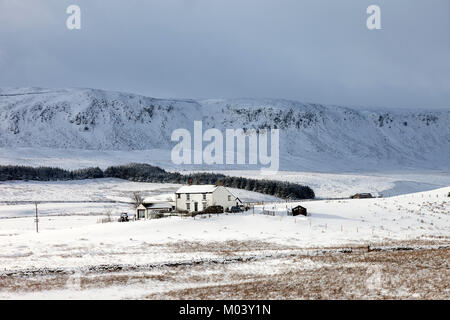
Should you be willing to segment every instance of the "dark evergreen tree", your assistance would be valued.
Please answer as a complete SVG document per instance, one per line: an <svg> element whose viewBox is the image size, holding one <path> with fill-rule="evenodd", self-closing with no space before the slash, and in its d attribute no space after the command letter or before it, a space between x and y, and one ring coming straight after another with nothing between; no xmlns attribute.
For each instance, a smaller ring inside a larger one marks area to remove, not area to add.
<svg viewBox="0 0 450 320"><path fill-rule="evenodd" d="M71 171L58 168L48 167L39 167L15 166L11 165L5 166L0 166L0 181L15 180L32 180L41 181L72 180L91 179L107 177L123 179L131 181L135 181L157 183L166 183L187 184L190 180L195 183L206 184L216 184L219 180L224 187L238 188L275 196L287 199L310 199L315 197L314 191L309 187L293 183L278 181L250 179L241 177L232 177L221 174L209 173L197 173L190 175L184 175L177 172L168 172L158 167L146 164L141 164L133 163L128 165L112 166L103 171L99 168L88 168Z"/></svg>

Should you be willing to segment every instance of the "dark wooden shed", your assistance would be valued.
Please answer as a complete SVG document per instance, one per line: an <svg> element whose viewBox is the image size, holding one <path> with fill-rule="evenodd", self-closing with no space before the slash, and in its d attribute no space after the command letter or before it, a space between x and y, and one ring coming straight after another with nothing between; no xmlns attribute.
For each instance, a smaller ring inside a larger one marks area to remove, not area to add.
<svg viewBox="0 0 450 320"><path fill-rule="evenodd" d="M292 215L295 216L302 215L307 216L307 209L299 205L293 208L292 209Z"/></svg>

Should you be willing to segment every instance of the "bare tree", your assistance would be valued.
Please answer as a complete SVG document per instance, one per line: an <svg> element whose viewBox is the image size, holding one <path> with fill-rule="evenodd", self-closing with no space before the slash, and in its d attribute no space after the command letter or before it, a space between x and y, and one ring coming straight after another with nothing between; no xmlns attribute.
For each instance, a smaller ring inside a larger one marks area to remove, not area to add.
<svg viewBox="0 0 450 320"><path fill-rule="evenodd" d="M131 197L133 205L136 208L143 203L143 198L140 192L133 192L133 193Z"/></svg>
<svg viewBox="0 0 450 320"><path fill-rule="evenodd" d="M103 217L97 220L97 223L108 223L113 222L111 211L108 210L105 215L105 217Z"/></svg>

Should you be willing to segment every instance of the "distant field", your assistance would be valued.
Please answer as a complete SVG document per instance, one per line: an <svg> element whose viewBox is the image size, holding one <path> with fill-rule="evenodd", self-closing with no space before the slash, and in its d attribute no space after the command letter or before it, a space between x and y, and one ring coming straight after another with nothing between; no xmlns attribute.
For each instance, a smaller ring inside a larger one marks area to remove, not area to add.
<svg viewBox="0 0 450 320"><path fill-rule="evenodd" d="M355 193L368 192L385 196L392 196L430 190L450 186L450 172L446 170L436 170L434 165L420 169L400 166L386 167L379 167L374 164L371 170L359 170L355 169L345 170L333 166L332 160L325 167L317 161L312 161L305 170L289 171L296 166L281 167L277 175L262 176L259 170L247 170L246 168L238 170L224 170L224 168L211 168L217 173L221 173L233 176L240 176L249 178L281 180L310 186L318 198L334 198L347 197ZM182 168L170 162L170 150L157 149L149 150L119 151L105 150L101 151L87 150L63 150L44 148L0 148L0 165L53 166L71 170L98 166L105 170L108 166L131 163L147 163L161 167L169 171L190 172L195 170L186 167ZM291 159L295 165L300 166L304 159ZM200 168L194 171L207 171Z"/></svg>
<svg viewBox="0 0 450 320"><path fill-rule="evenodd" d="M105 215L109 213L116 216L122 212L134 213L134 209L130 203L133 192L140 192L144 198L149 198L167 201L172 199L174 193L181 185L171 184L131 182L126 180L107 178L103 179L97 179L73 181L58 181L48 182L26 181L14 181L0 182L0 218L32 216L36 213L33 201L43 202L38 205L40 215ZM243 201L274 201L281 200L276 197L249 191L230 188L231 191Z"/></svg>
<svg viewBox="0 0 450 320"><path fill-rule="evenodd" d="M385 197L400 195L431 190L450 186L450 172L428 171L409 171L365 172L334 173L333 171L327 172L309 172L281 171L274 175L265 176L256 171L235 170L223 171L215 171L215 172L233 176L240 176L248 178L263 179L271 179L303 184L311 187L314 191L317 198L345 198L357 193L368 192L374 195L381 195Z"/></svg>

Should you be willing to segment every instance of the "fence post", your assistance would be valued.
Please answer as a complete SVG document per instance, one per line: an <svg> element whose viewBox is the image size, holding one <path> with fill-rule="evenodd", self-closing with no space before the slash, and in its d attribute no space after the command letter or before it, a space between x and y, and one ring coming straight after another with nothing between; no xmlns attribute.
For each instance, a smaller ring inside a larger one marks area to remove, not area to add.
<svg viewBox="0 0 450 320"><path fill-rule="evenodd" d="M39 203L35 202L35 216L36 230L37 234L39 231L38 222L39 224L38 211L38 204Z"/></svg>

